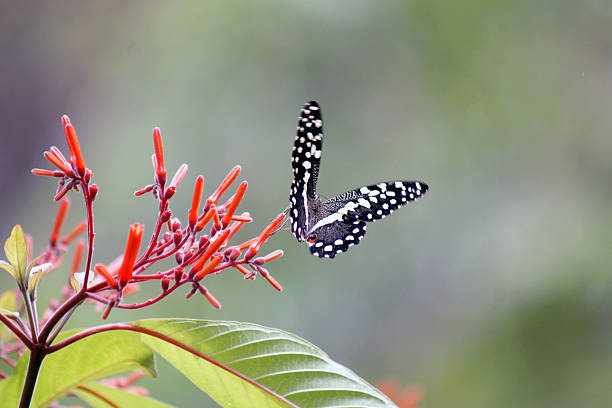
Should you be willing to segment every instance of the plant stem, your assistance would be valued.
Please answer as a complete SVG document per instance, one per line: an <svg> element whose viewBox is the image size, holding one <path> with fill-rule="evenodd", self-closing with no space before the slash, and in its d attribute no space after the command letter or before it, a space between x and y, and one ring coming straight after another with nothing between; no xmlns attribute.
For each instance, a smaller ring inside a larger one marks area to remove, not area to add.
<svg viewBox="0 0 612 408"><path fill-rule="evenodd" d="M32 303L28 293L28 289L22 289L21 292L26 309L26 313L28 317L32 339L33 342L36 342L38 337L38 332L37 321Z"/></svg>
<svg viewBox="0 0 612 408"><path fill-rule="evenodd" d="M39 345L37 345L31 349L27 371L27 372L22 392L19 408L29 408L34 392L39 373L43 360L46 355L46 351L44 347Z"/></svg>

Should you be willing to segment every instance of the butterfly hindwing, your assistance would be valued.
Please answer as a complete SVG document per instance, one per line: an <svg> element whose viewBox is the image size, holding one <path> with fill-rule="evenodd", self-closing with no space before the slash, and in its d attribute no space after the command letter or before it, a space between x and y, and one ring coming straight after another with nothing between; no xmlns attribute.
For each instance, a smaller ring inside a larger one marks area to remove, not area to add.
<svg viewBox="0 0 612 408"><path fill-rule="evenodd" d="M321 258L325 257L334 258L336 254L344 252L353 245L357 245L364 236L366 232L366 223L362 221L354 221L352 222L337 222L325 225L317 230L317 236L315 242L308 242L312 254Z"/></svg>
<svg viewBox="0 0 612 408"><path fill-rule="evenodd" d="M291 229L298 241L303 241L303 235L307 232L309 202L313 202L316 198L316 185L320 162L323 134L323 126L320 108L316 102L312 101L305 104L300 113L292 155L292 163L293 179L290 190L290 205Z"/></svg>

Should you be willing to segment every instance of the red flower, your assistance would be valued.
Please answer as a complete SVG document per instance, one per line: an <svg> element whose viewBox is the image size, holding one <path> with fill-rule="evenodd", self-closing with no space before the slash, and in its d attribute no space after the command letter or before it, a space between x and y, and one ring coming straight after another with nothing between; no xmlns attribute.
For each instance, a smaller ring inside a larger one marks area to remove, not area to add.
<svg viewBox="0 0 612 408"><path fill-rule="evenodd" d="M123 288L132 278L132 274L135 261L139 251L144 227L144 226L135 222L130 228L122 263L118 271L118 276L120 284Z"/></svg>

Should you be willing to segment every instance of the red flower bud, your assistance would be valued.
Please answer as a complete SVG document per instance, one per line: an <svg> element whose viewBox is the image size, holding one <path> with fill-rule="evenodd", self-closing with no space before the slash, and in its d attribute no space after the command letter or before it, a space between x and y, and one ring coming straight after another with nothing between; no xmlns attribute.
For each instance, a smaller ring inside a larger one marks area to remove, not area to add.
<svg viewBox="0 0 612 408"><path fill-rule="evenodd" d="M71 269L71 274L73 274L79 271L79 267L82 257L85 244L83 240L79 240L75 249L72 266Z"/></svg>
<svg viewBox="0 0 612 408"><path fill-rule="evenodd" d="M86 184L89 184L93 176L93 172L90 169L86 168L85 171L84 179Z"/></svg>
<svg viewBox="0 0 612 408"><path fill-rule="evenodd" d="M204 182L204 178L201 174L196 180L192 201L192 205L189 212L189 227L193 230L196 224L198 217L198 209L200 205L203 190Z"/></svg>
<svg viewBox="0 0 612 408"><path fill-rule="evenodd" d="M165 222L169 221L172 216L172 211L170 210L165 210L162 215L160 221L161 223L165 223Z"/></svg>
<svg viewBox="0 0 612 408"><path fill-rule="evenodd" d="M181 281L183 274L183 268L181 267L177 267L174 271L174 278L176 283L178 283Z"/></svg>
<svg viewBox="0 0 612 408"><path fill-rule="evenodd" d="M254 279L254 273L245 268L243 265L239 264L235 265L233 265L236 269L240 271L245 277L245 279Z"/></svg>
<svg viewBox="0 0 612 408"><path fill-rule="evenodd" d="M123 286L132 279L132 274L134 265L140 246L142 238L142 234L144 226L135 222L130 228L122 263L117 274L122 287Z"/></svg>
<svg viewBox="0 0 612 408"><path fill-rule="evenodd" d="M35 168L31 170L31 173L35 175L42 176L62 177L65 175L63 171L58 170L52 171L44 169Z"/></svg>
<svg viewBox="0 0 612 408"><path fill-rule="evenodd" d="M160 186L163 187L166 181L167 172L165 168L162 142L160 129L156 126L153 130L154 145L155 153L155 168L156 178Z"/></svg>
<svg viewBox="0 0 612 408"><path fill-rule="evenodd" d="M76 168L79 175L84 175L86 166L85 162L82 156L78 139L74 127L71 123L67 123L64 127L66 137L68 146L70 151L70 163Z"/></svg>
<svg viewBox="0 0 612 408"><path fill-rule="evenodd" d="M198 281L202 279L207 275L213 272L214 268L223 260L223 256L221 255L214 255L208 264L202 269L195 274L194 279L196 281Z"/></svg>
<svg viewBox="0 0 612 408"><path fill-rule="evenodd" d="M176 187L174 186L170 186L165 190L164 197L165 200L168 200L172 198L176 192Z"/></svg>
<svg viewBox="0 0 612 408"><path fill-rule="evenodd" d="M211 304L211 305L217 309L221 309L221 305L220 303L206 288L202 286L198 286L198 290L202 293Z"/></svg>
<svg viewBox="0 0 612 408"><path fill-rule="evenodd" d="M104 264L96 264L94 268L95 272L101 275L106 279L107 283L110 287L117 288L117 282L115 278L110 274Z"/></svg>
<svg viewBox="0 0 612 408"><path fill-rule="evenodd" d="M282 292L282 287L269 273L266 269L262 267L258 267L258 269L260 273L274 288L280 292Z"/></svg>
<svg viewBox="0 0 612 408"><path fill-rule="evenodd" d="M94 201L96 197L98 192L98 188L96 184L91 184L93 185L89 186L89 195L90 201Z"/></svg>
<svg viewBox="0 0 612 408"><path fill-rule="evenodd" d="M156 186L153 184L146 186L139 190L138 190L135 192L134 193L135 196L140 196L145 194L151 191Z"/></svg>
<svg viewBox="0 0 612 408"><path fill-rule="evenodd" d="M217 204L220 197L231 184L235 180L239 174L241 170L241 166L235 166L228 174L222 182L218 188L206 201L205 210L208 210L212 204Z"/></svg>
<svg viewBox="0 0 612 408"><path fill-rule="evenodd" d="M161 287L163 292L165 292L168 290L170 279L169 277L163 277L161 280Z"/></svg>
<svg viewBox="0 0 612 408"><path fill-rule="evenodd" d="M50 236L50 246L55 248L59 236L60 230L62 226L67 212L69 208L70 202L70 198L66 198L61 201L57 212L54 226Z"/></svg>
<svg viewBox="0 0 612 408"><path fill-rule="evenodd" d="M87 221L83 220L68 234L61 240L62 244L67 245L71 242L80 234L87 228Z"/></svg>
<svg viewBox="0 0 612 408"><path fill-rule="evenodd" d="M225 243L229 234L230 230L225 230L217 235L216 239L209 245L207 249L201 257L196 262L193 266L189 276L191 276L200 270L212 255L214 253L221 247L221 245Z"/></svg>
<svg viewBox="0 0 612 408"><path fill-rule="evenodd" d="M53 146L50 151L44 152L44 157L50 162L61 170L66 176L71 177L75 176L67 161L61 153L55 148L60 154L54 154L53 150Z"/></svg>
<svg viewBox="0 0 612 408"><path fill-rule="evenodd" d="M169 188L174 188L175 191L177 189L176 188L180 183L184 177L188 169L188 168L187 164L182 164L177 171L174 176L170 184Z"/></svg>
<svg viewBox="0 0 612 408"><path fill-rule="evenodd" d="M243 181L238 188L236 193L226 212L221 221L222 228L225 228L230 222L237 208L245 193L248 186L247 181Z"/></svg>
<svg viewBox="0 0 612 408"><path fill-rule="evenodd" d="M182 240L183 236L183 232L180 230L178 230L173 233L173 237L174 245L177 246L179 245Z"/></svg>

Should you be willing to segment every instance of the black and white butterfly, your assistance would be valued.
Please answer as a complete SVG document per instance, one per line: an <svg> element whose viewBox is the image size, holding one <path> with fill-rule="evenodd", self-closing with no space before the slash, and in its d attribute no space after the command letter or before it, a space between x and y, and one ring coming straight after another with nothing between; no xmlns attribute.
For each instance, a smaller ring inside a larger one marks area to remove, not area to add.
<svg viewBox="0 0 612 408"><path fill-rule="evenodd" d="M305 104L300 113L292 157L293 180L291 185L289 212L292 232L299 242L305 241L309 244L311 253L319 257L334 258L336 254L347 251L350 246L357 245L366 233L366 223L383 218L401 206L422 196L429 190L425 183L417 181L390 181L366 186L349 191L324 201L320 199L316 192L316 186L320 164L323 134L323 125L320 107L314 100Z"/></svg>

